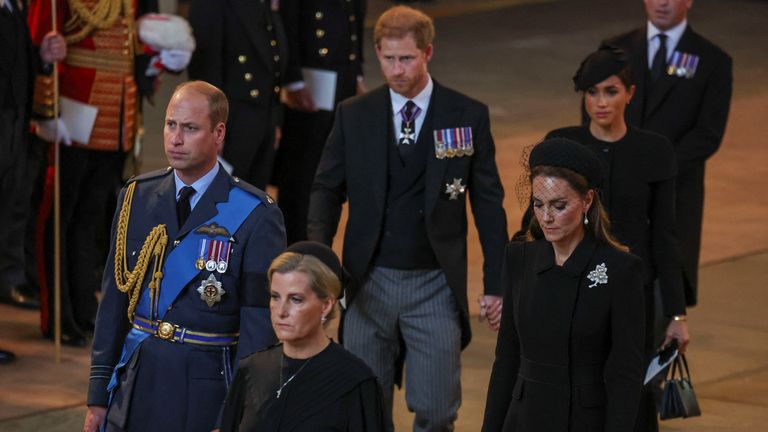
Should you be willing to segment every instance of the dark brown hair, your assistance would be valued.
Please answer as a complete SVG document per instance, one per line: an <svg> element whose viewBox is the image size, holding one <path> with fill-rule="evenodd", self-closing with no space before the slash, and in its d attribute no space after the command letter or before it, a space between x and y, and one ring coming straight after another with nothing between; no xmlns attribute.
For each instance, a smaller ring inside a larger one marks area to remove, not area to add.
<svg viewBox="0 0 768 432"><path fill-rule="evenodd" d="M227 97L219 88L205 81L195 80L197 81L189 81L179 84L174 91L174 95L183 90L190 90L202 95L207 99L209 111L209 117L211 124L211 130L212 132L219 123L226 123L228 118L229 106Z"/></svg>
<svg viewBox="0 0 768 432"><path fill-rule="evenodd" d="M594 196L592 204L587 212L587 216L590 222L585 228L585 232L591 235L600 242L626 253L629 249L618 241L610 232L610 222L608 214L602 204L598 191L589 187L588 183L585 177L567 168L544 165L531 168L530 180L532 184L534 178L541 176L557 178L563 180L576 192L582 197L586 196L589 190L594 190ZM545 238L537 219L534 214L530 221L526 235L526 239L531 240Z"/></svg>

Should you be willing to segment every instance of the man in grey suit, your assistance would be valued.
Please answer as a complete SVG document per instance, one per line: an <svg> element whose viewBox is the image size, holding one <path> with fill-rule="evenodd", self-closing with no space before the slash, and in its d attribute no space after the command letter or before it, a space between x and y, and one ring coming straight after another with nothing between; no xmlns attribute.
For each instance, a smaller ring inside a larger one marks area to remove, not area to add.
<svg viewBox="0 0 768 432"><path fill-rule="evenodd" d="M434 81L428 73L428 63L432 57L434 29L431 18L409 7L399 6L387 10L377 21L374 32L375 49L387 85L340 104L312 188L308 221L308 238L330 244L337 229L343 202L349 201L349 216L346 228L343 260L356 286L345 294L348 308L343 324L343 342L346 348L363 359L379 377L391 413L394 384L404 358L406 369L406 399L409 410L415 412L414 431L451 431L461 401L460 380L460 352L470 341L467 299L466 197L468 193L484 255L484 296L480 298L483 313L495 328L501 316L500 277L503 248L508 238L502 188L495 161L487 107Z"/></svg>

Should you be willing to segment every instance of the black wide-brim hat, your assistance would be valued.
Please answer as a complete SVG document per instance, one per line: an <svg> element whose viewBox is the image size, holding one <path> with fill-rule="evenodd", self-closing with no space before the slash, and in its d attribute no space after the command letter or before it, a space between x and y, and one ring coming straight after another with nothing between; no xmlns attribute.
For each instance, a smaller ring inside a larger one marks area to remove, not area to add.
<svg viewBox="0 0 768 432"><path fill-rule="evenodd" d="M545 140L534 147L531 152L529 158L529 169L531 170L538 166L551 166L565 168L575 172L585 177L588 183L591 188L600 188L603 181L603 172L601 164L595 153L585 146L573 140L559 137L554 137Z"/></svg>

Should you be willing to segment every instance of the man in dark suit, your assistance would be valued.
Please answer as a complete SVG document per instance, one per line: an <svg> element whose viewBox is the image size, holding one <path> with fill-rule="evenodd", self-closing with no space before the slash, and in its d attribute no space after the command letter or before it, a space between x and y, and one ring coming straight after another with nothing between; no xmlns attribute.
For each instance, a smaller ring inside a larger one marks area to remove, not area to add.
<svg viewBox="0 0 768 432"><path fill-rule="evenodd" d="M6 204L0 211L0 242L3 246L0 252L0 301L19 306L36 308L37 304L25 281L24 233L28 218L20 217L30 205L29 186L25 184L26 178L25 174L28 154L27 137L31 106L34 77L38 70L46 64L62 60L66 54L66 45L62 36L54 33L45 34L39 52L32 44L28 27L26 23L27 10L24 2L12 0L0 0L0 156L0 194ZM0 350L0 364L8 363L15 358L11 352Z"/></svg>
<svg viewBox="0 0 768 432"><path fill-rule="evenodd" d="M188 69L190 78L203 80L221 88L230 100L231 113L228 125L228 132L223 151L223 158L233 166L233 174L260 188L264 188L270 179L275 152L275 146L280 105L279 100L287 56L287 48L282 24L277 13L277 2L261 0L191 0L189 21L192 26L197 46Z"/></svg>
<svg viewBox="0 0 768 432"><path fill-rule="evenodd" d="M347 311L343 325L343 344L362 359L375 371L382 385L390 414L398 357L404 355L406 374L406 398L409 409L415 412L414 431L451 431L460 403L460 350L470 342L467 299L466 197L468 193L484 254L485 305L494 326L500 317L500 273L503 248L507 240L506 217L502 206L503 192L494 157L487 106L434 82L426 69L433 53L434 29L431 18L411 8L400 6L389 9L377 21L374 34L377 56L387 85L341 103L315 178L310 201L308 238L330 244L336 231L343 201L349 201L349 218L346 226L343 261L358 287L346 293Z"/></svg>
<svg viewBox="0 0 768 432"><path fill-rule="evenodd" d="M661 134L673 143L677 158L676 197L677 233L679 239L685 279L686 302L690 307L697 302L697 279L703 211L705 166L708 158L717 151L723 137L729 111L732 88L732 60L724 51L695 32L687 22L687 13L694 0L644 0L648 21L646 26L608 39L602 43L619 47L629 53L637 90L625 112L627 122L631 125Z"/></svg>
<svg viewBox="0 0 768 432"><path fill-rule="evenodd" d="M94 339L85 431L94 431L103 424L107 431L139 430L144 431L212 431L237 359L275 342L269 316L266 271L272 259L286 247L281 211L264 192L229 174L217 163L217 155L224 143L228 105L223 92L206 82L194 81L178 86L167 108L163 141L170 168L133 178L121 193L113 225L112 245L106 265L102 287L103 299L100 305Z"/></svg>
<svg viewBox="0 0 768 432"><path fill-rule="evenodd" d="M289 49L288 68L286 74L286 108L275 168L275 178L279 191L279 204L285 216L288 243L305 240L310 189L328 135L333 123L333 108L317 106L303 76L305 68L335 74L334 105L363 91L362 80L362 37L365 14L365 0L337 1L314 0L296 0L282 3L280 12L286 31Z"/></svg>

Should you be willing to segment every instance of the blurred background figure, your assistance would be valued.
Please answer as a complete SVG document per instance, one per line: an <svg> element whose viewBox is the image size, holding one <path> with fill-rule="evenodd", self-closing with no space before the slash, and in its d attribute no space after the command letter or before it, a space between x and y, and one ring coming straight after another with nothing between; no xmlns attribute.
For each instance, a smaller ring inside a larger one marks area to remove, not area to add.
<svg viewBox="0 0 768 432"><path fill-rule="evenodd" d="M222 89L230 102L230 115L227 127L228 131L222 157L234 168L232 174L261 189L265 188L270 178L274 161L276 143L279 139L278 127L281 110L279 99L288 53L283 26L278 13L280 3L276 1L192 0L189 6L189 19L198 45L188 70L190 79L206 81Z"/></svg>
<svg viewBox="0 0 768 432"><path fill-rule="evenodd" d="M619 47L628 53L636 91L626 110L627 124L663 135L671 141L677 161L677 174L675 180L675 210L684 276L686 305L693 306L697 301L697 279L700 251L704 193L705 162L718 150L724 134L730 108L732 89L732 61L729 55L693 30L686 19L694 0L644 0L648 23L641 28L607 39L604 44ZM653 427L644 430L657 430Z"/></svg>
<svg viewBox="0 0 768 432"><path fill-rule="evenodd" d="M68 51L63 37L50 31L40 35L40 47L33 46L27 23L27 11L26 2L11 0L0 0L0 155L0 194L5 202L0 212L0 301L17 306L32 308L38 307L37 290L31 287L25 273L27 267L24 246L29 214L31 185L27 183L27 162L30 152L28 134L32 103L34 76L45 68L50 69L51 63L61 61ZM0 364L8 363L15 358L11 352L0 350Z"/></svg>
<svg viewBox="0 0 768 432"><path fill-rule="evenodd" d="M310 190L326 139L333 124L335 105L350 97L364 92L362 63L363 49L363 32L366 0L339 1L307 0L281 1L280 13L285 27L289 51L287 72L285 78L285 114L273 178L279 189L278 202L285 216L288 243L305 240ZM327 91L332 98L331 106L317 105L328 101L315 101L313 95ZM328 81L318 81L318 75L329 76Z"/></svg>

